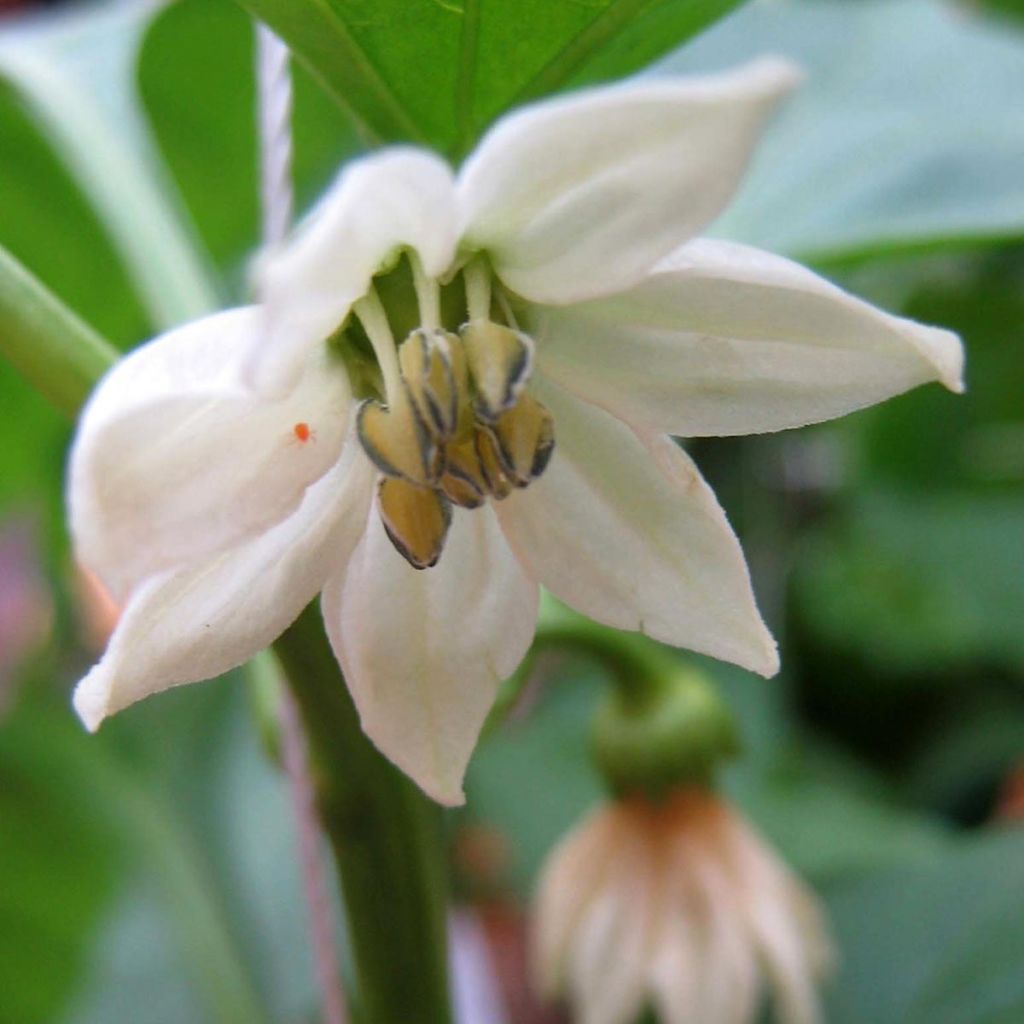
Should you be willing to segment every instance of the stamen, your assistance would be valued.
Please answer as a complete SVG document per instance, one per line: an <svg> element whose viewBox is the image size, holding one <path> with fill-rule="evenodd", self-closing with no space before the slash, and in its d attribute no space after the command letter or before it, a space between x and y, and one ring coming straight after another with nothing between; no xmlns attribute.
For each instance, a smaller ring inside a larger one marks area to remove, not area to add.
<svg viewBox="0 0 1024 1024"><path fill-rule="evenodd" d="M460 424L460 413L463 406L468 406L468 372L461 342L458 337L439 329L429 331L422 328L412 332L399 349L400 368L410 394L422 417L440 440L446 440L455 434Z"/></svg>
<svg viewBox="0 0 1024 1024"><path fill-rule="evenodd" d="M372 399L364 401L358 410L356 423L357 433L364 451L381 472L390 477L400 478L421 485L430 485L436 482L443 468L444 453L421 418L401 381L395 400L387 407Z"/></svg>
<svg viewBox="0 0 1024 1024"><path fill-rule="evenodd" d="M484 421L492 422L516 403L532 372L534 353L533 343L529 336L487 320L472 320L461 328L460 333L465 348L467 361L477 390L476 412Z"/></svg>
<svg viewBox="0 0 1024 1024"><path fill-rule="evenodd" d="M477 508L483 504L491 490L477 454L475 433L460 443L449 443L446 450L446 466L440 484L445 493L455 504L468 508Z"/></svg>
<svg viewBox="0 0 1024 1024"><path fill-rule="evenodd" d="M504 473L516 487L524 488L541 475L549 462L554 448L554 425L550 412L538 401L524 393L514 407L503 413L489 429Z"/></svg>
<svg viewBox="0 0 1024 1024"><path fill-rule="evenodd" d="M487 268L482 259L478 257L471 260L464 269L463 274L466 293L467 310L469 320L489 320L491 304L491 278Z"/></svg>
<svg viewBox="0 0 1024 1024"><path fill-rule="evenodd" d="M475 449L480 468L489 493L497 500L502 500L510 494L513 488L513 484L506 476L502 467L495 440L488 431L481 429L477 431L475 442Z"/></svg>
<svg viewBox="0 0 1024 1024"><path fill-rule="evenodd" d="M353 305L353 311L361 322L373 349L383 377L386 401L391 404L402 390L401 377L396 347L386 314L375 289L371 287L367 294Z"/></svg>
<svg viewBox="0 0 1024 1024"><path fill-rule="evenodd" d="M440 557L451 522L452 515L450 503L438 491L417 486L400 479L385 478L381 480L378 492L379 512L387 534L396 548L415 569L424 569L435 565Z"/></svg>
<svg viewBox="0 0 1024 1024"><path fill-rule="evenodd" d="M414 250L409 250L408 257L412 272L414 288L416 293L421 326L429 330L437 329L440 325L440 291L438 282L426 274L419 256Z"/></svg>

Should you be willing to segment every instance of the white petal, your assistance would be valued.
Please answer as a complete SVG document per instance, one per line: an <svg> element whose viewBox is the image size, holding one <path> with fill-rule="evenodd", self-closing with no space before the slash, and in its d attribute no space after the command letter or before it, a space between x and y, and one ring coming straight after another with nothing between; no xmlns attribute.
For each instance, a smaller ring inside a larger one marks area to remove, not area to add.
<svg viewBox="0 0 1024 1024"><path fill-rule="evenodd" d="M784 1024L820 1024L822 1013L816 985L830 965L832 957L831 945L824 919L810 890L806 889L771 849L735 814L730 814L728 823L731 858L735 869L734 890L772 989L778 1018Z"/></svg>
<svg viewBox="0 0 1024 1024"><path fill-rule="evenodd" d="M634 1021L643 1008L646 994L648 966L653 954L653 943L659 911L658 869L648 836L644 832L621 829L617 837L604 877L580 917L569 953L569 980L573 1009L581 1024L623 1024Z"/></svg>
<svg viewBox="0 0 1024 1024"><path fill-rule="evenodd" d="M559 995L564 987L567 960L583 914L597 893L616 844L616 817L602 807L566 836L548 856L539 879L532 920L531 951L534 975L541 994L549 998Z"/></svg>
<svg viewBox="0 0 1024 1024"><path fill-rule="evenodd" d="M516 493L498 507L502 525L516 552L538 580L562 600L593 619L616 628L641 631L658 640L730 661L768 676L779 667L774 643L757 611L741 549L711 491L688 456L667 437L633 429L602 410L578 400L549 381L535 381L535 392L554 415L556 449L546 473L526 490Z"/></svg>
<svg viewBox="0 0 1024 1024"><path fill-rule="evenodd" d="M449 806L463 802L463 774L500 682L513 672L531 643L536 623L538 588L513 558L490 510L456 510L439 564L423 571L413 569L388 540L374 505L365 534L345 572L329 579L321 601L327 629L367 734L378 748L433 798Z"/></svg>
<svg viewBox="0 0 1024 1024"><path fill-rule="evenodd" d="M783 429L828 419L875 403L923 383L938 380L954 391L962 391L963 352L958 338L950 332L886 314L789 260L735 243L701 239L681 247L636 286L619 295L569 308L539 311L538 356L543 370L580 394L623 417L680 436L731 435Z"/></svg>
<svg viewBox="0 0 1024 1024"><path fill-rule="evenodd" d="M670 81L642 80L596 89L539 103L504 117L486 135L459 175L459 199L466 247L487 250L500 277L514 290L534 301L559 304L607 294L633 284L660 259L709 223L730 200L767 116L800 77L792 66L780 60L762 60L730 73Z"/></svg>
<svg viewBox="0 0 1024 1024"><path fill-rule="evenodd" d="M280 635L321 587L328 574L343 565L361 533L372 495L374 475L357 444L351 443L338 464L308 491L302 505L289 519L255 539L187 569L172 571L147 580L133 593L117 625L105 655L77 687L74 697L75 708L88 728L96 729L104 718L142 698L177 685L212 678L248 660Z"/></svg>
<svg viewBox="0 0 1024 1024"><path fill-rule="evenodd" d="M455 254L457 222L453 177L447 164L431 153L399 146L355 161L346 167L298 229L295 238L280 251L265 257L257 273L268 310L268 336L264 350L255 356L254 377L261 386L272 390L303 348L327 338L344 322L354 301L366 293L375 274L391 267L403 249L415 249L428 275L438 277L447 269Z"/></svg>
<svg viewBox="0 0 1024 1024"><path fill-rule="evenodd" d="M347 430L351 402L347 375L324 346L308 353L301 378L289 392L272 400L253 394L240 383L242 356L260 324L255 307L224 312L171 331L129 354L103 380L86 407L70 458L69 497L71 527L79 559L101 577L120 601L146 576L216 553L280 522L299 505L305 489L337 461ZM295 434L297 424L309 429L305 442Z"/></svg>

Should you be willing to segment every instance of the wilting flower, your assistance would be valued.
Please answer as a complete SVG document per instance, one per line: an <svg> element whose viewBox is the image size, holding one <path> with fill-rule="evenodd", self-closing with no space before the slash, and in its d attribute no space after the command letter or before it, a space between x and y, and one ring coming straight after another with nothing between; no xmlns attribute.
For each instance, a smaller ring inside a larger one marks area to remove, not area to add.
<svg viewBox="0 0 1024 1024"><path fill-rule="evenodd" d="M555 849L542 873L535 911L534 957L537 979L545 995L566 997L581 1024L631 1024L648 1004L665 1024L753 1024L768 989L781 1024L813 1024L821 1019L815 988L830 964L833 954L817 901L737 814L707 790L682 789L661 805L639 798L621 801L598 810Z"/></svg>
<svg viewBox="0 0 1024 1024"><path fill-rule="evenodd" d="M789 66L768 60L719 77L616 85L530 106L498 121L454 178L445 162L425 151L399 147L352 163L288 244L260 267L265 306L231 310L173 330L130 355L105 379L85 412L70 464L70 511L79 556L126 607L103 661L78 686L75 707L89 726L147 694L222 673L269 644L319 591L327 630L370 738L434 798L460 801L462 773L500 680L512 672L532 640L539 583L591 618L772 674L778 667L774 644L757 613L741 551L712 493L670 435L741 434L824 420L936 378L958 389L962 353L954 335L883 314L786 260L730 243L693 239L728 202L764 120L796 79Z"/></svg>

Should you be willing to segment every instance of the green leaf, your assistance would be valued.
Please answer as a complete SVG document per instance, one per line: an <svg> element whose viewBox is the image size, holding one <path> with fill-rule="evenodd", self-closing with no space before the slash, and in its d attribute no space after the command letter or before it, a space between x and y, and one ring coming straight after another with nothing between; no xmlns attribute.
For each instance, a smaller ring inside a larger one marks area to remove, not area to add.
<svg viewBox="0 0 1024 1024"><path fill-rule="evenodd" d="M229 277L231 293L242 297L246 290L244 260L259 242L259 198L254 76L254 32L251 18L233 4L194 0L181 0L162 9L144 36L138 65L139 87L151 127L207 249ZM298 64L293 64L294 94L292 125L294 140L293 172L298 209L309 204L357 144L351 121Z"/></svg>
<svg viewBox="0 0 1024 1024"><path fill-rule="evenodd" d="M960 6L924 0L798 0L792 3L750 5L659 66L658 74L723 68L766 52L791 56L808 71L808 80L771 129L738 198L713 232L817 262L943 245L987 242L1024 235L1024 104L1007 104L1006 97L1024 95L1024 40Z"/></svg>
<svg viewBox="0 0 1024 1024"><path fill-rule="evenodd" d="M735 6L739 0L597 0L584 4L568 0L359 0L237 0L241 5L276 30L335 99L356 115L371 142L413 141L456 155L466 152L489 122L515 103L572 86L630 74L697 32Z"/></svg>
<svg viewBox="0 0 1024 1024"><path fill-rule="evenodd" d="M841 953L841 967L829 1000L829 1024L1011 1024L1024 1018L1024 975L1019 968L1024 941L1024 830L1007 830L956 844L932 864L875 872L852 884L832 887L828 895L828 905Z"/></svg>

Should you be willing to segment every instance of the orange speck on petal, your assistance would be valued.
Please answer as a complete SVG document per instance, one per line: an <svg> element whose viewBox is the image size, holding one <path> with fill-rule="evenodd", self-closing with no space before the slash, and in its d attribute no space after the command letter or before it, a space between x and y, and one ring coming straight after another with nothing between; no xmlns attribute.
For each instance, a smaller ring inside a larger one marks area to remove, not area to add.
<svg viewBox="0 0 1024 1024"><path fill-rule="evenodd" d="M312 431L308 423L304 422L299 422L294 425L293 430L294 436L299 442L304 443L308 441L312 435Z"/></svg>

